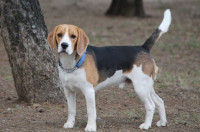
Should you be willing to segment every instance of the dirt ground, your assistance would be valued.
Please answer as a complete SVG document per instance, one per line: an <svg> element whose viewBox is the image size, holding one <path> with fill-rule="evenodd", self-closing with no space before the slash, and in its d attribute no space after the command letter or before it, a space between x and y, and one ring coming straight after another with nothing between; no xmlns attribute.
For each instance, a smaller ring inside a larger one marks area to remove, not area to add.
<svg viewBox="0 0 200 132"><path fill-rule="evenodd" d="M50 30L56 25L64 23L74 24L84 29L90 39L90 44L98 46L113 45L141 45L159 25L162 19L164 10L169 7L172 12L172 24L168 33L163 35L159 41L154 46L151 52L159 68L159 74L155 83L155 89L158 94L165 102L168 123L167 127L158 128L155 124L159 119L157 111L155 112L152 127L149 131L154 132L164 131L169 132L200 132L200 0L144 0L144 5L146 12L150 17L143 19L137 18L109 17L103 16L109 5L111 0L103 0L99 1L89 0L57 0L40 0L41 7L43 11L44 18L48 28ZM0 44L0 132L10 131L11 132L25 132L30 131L45 132L47 131L52 132L73 131L71 132L83 131L86 125L87 117L84 96L78 92L77 101L77 115L75 128L68 130L62 128L67 119L67 107L65 103L57 105L48 103L38 104L29 104L17 101L17 95L14 86L11 71L6 53L1 39ZM97 121L98 131L113 132L143 131L138 129L139 126L144 120L145 113L143 105L135 93L132 87L129 86L121 90L115 87L107 88L98 92L96 96L98 119Z"/></svg>

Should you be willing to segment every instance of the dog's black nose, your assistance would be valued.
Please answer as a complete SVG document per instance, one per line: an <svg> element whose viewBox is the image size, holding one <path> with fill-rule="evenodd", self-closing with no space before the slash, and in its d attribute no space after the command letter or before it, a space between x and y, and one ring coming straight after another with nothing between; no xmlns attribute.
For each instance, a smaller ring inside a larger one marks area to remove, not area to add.
<svg viewBox="0 0 200 132"><path fill-rule="evenodd" d="M62 44L61 42L61 46L64 50L65 49L68 47L68 43L63 42Z"/></svg>

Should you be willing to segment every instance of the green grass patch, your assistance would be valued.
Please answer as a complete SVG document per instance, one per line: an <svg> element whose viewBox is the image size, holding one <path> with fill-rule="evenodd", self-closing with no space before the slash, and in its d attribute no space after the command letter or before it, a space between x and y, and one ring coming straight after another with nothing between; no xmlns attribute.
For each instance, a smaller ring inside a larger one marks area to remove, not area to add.
<svg viewBox="0 0 200 132"><path fill-rule="evenodd" d="M194 112L189 112L191 113L182 113L179 115L174 119L175 123L175 124L190 125L194 125L198 126L200 122L200 115L199 114Z"/></svg>
<svg viewBox="0 0 200 132"><path fill-rule="evenodd" d="M187 41L187 46L188 46L195 49L198 48L200 48L200 42L198 40L194 39L195 40L192 40L188 42Z"/></svg>
<svg viewBox="0 0 200 132"><path fill-rule="evenodd" d="M200 74L200 70L196 71L191 71L189 75L188 73L190 72L186 71L183 72L183 70L178 70L176 71L170 71L172 72L167 71L163 71L160 73L159 73L157 78L159 78L156 81L155 86L158 87L164 88L165 87L171 87L171 86L175 87L179 87L185 89L198 88L200 84L199 82L200 82L199 78ZM189 68L188 70L190 70Z"/></svg>
<svg viewBox="0 0 200 132"><path fill-rule="evenodd" d="M132 109L130 110L125 111L121 114L123 114L123 116L134 117L139 117L141 115L134 109Z"/></svg>

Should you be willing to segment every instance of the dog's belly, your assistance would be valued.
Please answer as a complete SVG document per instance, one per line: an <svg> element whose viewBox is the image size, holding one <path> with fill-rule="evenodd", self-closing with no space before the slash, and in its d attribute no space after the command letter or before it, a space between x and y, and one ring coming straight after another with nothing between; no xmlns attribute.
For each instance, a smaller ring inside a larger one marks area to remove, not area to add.
<svg viewBox="0 0 200 132"><path fill-rule="evenodd" d="M96 90L98 90L105 87L112 86L118 86L123 83L124 83L127 77L124 75L122 70L119 70L115 72L114 75L108 78L102 82L97 85Z"/></svg>
<svg viewBox="0 0 200 132"><path fill-rule="evenodd" d="M63 86L73 91L79 90L83 88L84 87L91 87L92 85L87 81L84 69L79 69L75 71L72 73L67 73L62 70L63 69L58 68L59 70L59 77ZM98 90L105 87L112 86L119 86L121 84L125 83L125 81L127 78L125 74L124 74L122 70L119 70L115 72L114 75L108 78L102 82L100 83L96 86L96 90Z"/></svg>

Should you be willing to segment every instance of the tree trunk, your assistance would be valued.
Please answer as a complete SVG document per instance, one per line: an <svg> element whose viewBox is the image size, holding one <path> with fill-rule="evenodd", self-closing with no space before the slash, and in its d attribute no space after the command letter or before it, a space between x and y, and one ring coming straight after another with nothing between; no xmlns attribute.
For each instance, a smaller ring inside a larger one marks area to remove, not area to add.
<svg viewBox="0 0 200 132"><path fill-rule="evenodd" d="M141 0L112 0L112 2L109 8L106 13L106 15L115 16L127 16L129 17L134 16L141 17L145 17L145 14L143 6L143 1Z"/></svg>
<svg viewBox="0 0 200 132"><path fill-rule="evenodd" d="M47 102L60 103L63 99L63 95L60 89L60 85L58 77L58 73L56 64L55 57L50 50L46 39L47 37L47 30L40 7L38 0L1 0L0 5L0 17L1 35L3 39L4 43L9 59L16 89L18 95L20 100L24 100L30 102Z"/></svg>

